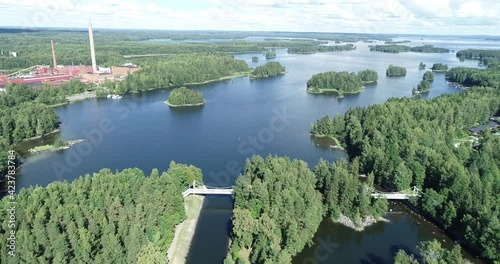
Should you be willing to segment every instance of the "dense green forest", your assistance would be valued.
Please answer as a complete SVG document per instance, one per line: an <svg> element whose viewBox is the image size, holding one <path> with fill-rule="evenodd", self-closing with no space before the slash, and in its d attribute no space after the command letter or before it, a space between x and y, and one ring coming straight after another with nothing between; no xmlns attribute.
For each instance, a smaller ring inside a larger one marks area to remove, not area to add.
<svg viewBox="0 0 500 264"><path fill-rule="evenodd" d="M138 92L150 89L180 86L191 83L200 83L208 81L217 80L227 77L232 77L239 74L247 74L250 70L245 61L236 59L231 56L219 54L186 54L184 55L178 55L162 58L146 59L141 62L143 69L126 77L124 81L116 84L116 88L112 89L115 93L122 94L129 92Z"/></svg>
<svg viewBox="0 0 500 264"><path fill-rule="evenodd" d="M488 86L500 88L500 72L496 69L490 68L486 69L482 69L459 67L455 67L446 72L446 79L452 82L455 82L465 86Z"/></svg>
<svg viewBox="0 0 500 264"><path fill-rule="evenodd" d="M336 72L333 71L329 72L321 73L313 75L308 81L307 84L307 91L311 93L319 93L331 91L338 93L340 97L345 93L355 93L360 92L363 88L363 83L360 77L354 73L344 72Z"/></svg>
<svg viewBox="0 0 500 264"><path fill-rule="evenodd" d="M373 83L378 81L378 75L376 71L367 69L368 70L363 70L359 72L358 71L358 76L361 78L362 82L367 83Z"/></svg>
<svg viewBox="0 0 500 264"><path fill-rule="evenodd" d="M439 241L435 240L427 241L421 242L417 248L419 254L419 258L415 257L413 254L409 255L403 250L399 250L396 255L394 260L394 264L466 264L470 262L462 257L460 248L457 244L451 249L453 250L448 250L442 247Z"/></svg>
<svg viewBox="0 0 500 264"><path fill-rule="evenodd" d="M272 59L276 58L276 54L275 51L267 51L265 54L265 58L268 59Z"/></svg>
<svg viewBox="0 0 500 264"><path fill-rule="evenodd" d="M201 92L191 90L185 87L179 87L181 88L176 88L171 91L169 95L168 100L165 102L170 106L174 107L185 106L192 106L201 105L205 103L204 97L203 96Z"/></svg>
<svg viewBox="0 0 500 264"><path fill-rule="evenodd" d="M374 51L390 53L409 52L434 53L445 53L449 52L449 49L437 47L435 47L432 45L428 45L418 46L412 47L404 45L396 45L392 44L390 45L378 45L370 46L370 51Z"/></svg>
<svg viewBox="0 0 500 264"><path fill-rule="evenodd" d="M497 150L500 149L500 137L486 132L479 141L479 146L472 148L467 143L454 147L455 140L465 138L467 128L487 122L490 115L500 112L500 89L474 88L459 94L445 95L428 100L404 98L400 99L391 99L385 103L363 108L350 109L345 115L334 117L331 122L324 118L319 120L312 128L313 134L326 134L339 140L348 152L350 157L360 159L360 171L365 174L374 172L376 183L390 190L403 190L415 185L425 191L416 204L423 212L466 241L468 245L478 250L483 257L493 260L500 258L500 244L495 242L500 240L500 223L499 219L500 207L500 156Z"/></svg>
<svg viewBox="0 0 500 264"><path fill-rule="evenodd" d="M423 80L430 81L434 80L435 78L435 76L433 72L431 71L426 71L423 76Z"/></svg>
<svg viewBox="0 0 500 264"><path fill-rule="evenodd" d="M252 71L251 76L256 78L263 77L270 77L275 76L286 73L286 68L283 66L278 62L268 62L264 64L257 67Z"/></svg>
<svg viewBox="0 0 500 264"><path fill-rule="evenodd" d="M456 53L456 57L458 57L462 59L475 59L480 61L480 64L487 65L498 64L500 61L500 50L491 50L471 49L467 49L465 50L459 51Z"/></svg>
<svg viewBox="0 0 500 264"><path fill-rule="evenodd" d="M345 44L345 45L323 46L318 45L316 46L304 46L290 47L287 52L293 54L310 54L320 52L330 52L349 51L357 49L355 48L357 47L352 44Z"/></svg>
<svg viewBox="0 0 500 264"><path fill-rule="evenodd" d="M438 72L446 72L448 69L448 65L440 63L434 63L431 69L433 70L431 71Z"/></svg>
<svg viewBox="0 0 500 264"><path fill-rule="evenodd" d="M224 263L270 263L291 263L291 257L300 252L306 244L310 242L325 214L335 222L343 215L352 219L356 225L371 217L381 217L387 210L387 199L372 199L370 190L373 186L374 174L369 174L367 183L363 184L359 181L359 161L355 159L349 167L346 160L340 160L331 164L327 161L321 160L312 173L304 161L286 158L268 156L265 160L259 156L254 156L251 160L247 160L244 174L238 177L234 190L234 208L232 220L231 245L228 255ZM277 192L281 196L271 196Z"/></svg>
<svg viewBox="0 0 500 264"><path fill-rule="evenodd" d="M16 258L10 258L7 254L7 250L1 250L1 260L15 260L12 263L166 263L166 252L174 236L174 227L185 219L183 198L181 193L185 188L182 182L189 182L190 167L182 164L171 163L169 170L160 174L155 168L148 178L140 169L127 169L113 174L109 169L104 169L97 173L78 178L72 182L54 182L45 187L33 187L21 190L16 197ZM4 238L9 231L7 210L1 210L0 215L2 222L0 233ZM7 208L10 200L6 197L0 201L0 207ZM8 239L1 239L0 244L3 249L7 248ZM162 262L151 262L156 259Z"/></svg>
<svg viewBox="0 0 500 264"><path fill-rule="evenodd" d="M389 65L386 71L386 75L389 76L405 76L407 71L406 72L406 68L399 66Z"/></svg>

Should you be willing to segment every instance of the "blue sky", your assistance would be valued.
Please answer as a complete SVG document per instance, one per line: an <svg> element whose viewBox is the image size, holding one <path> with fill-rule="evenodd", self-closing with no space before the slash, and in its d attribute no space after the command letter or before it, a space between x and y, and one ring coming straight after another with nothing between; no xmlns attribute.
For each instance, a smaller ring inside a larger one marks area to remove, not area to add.
<svg viewBox="0 0 500 264"><path fill-rule="evenodd" d="M75 0L0 0L0 26L45 27L69 27L82 28L86 27L88 19L92 19L94 28L174 29L183 30L251 30L279 31L351 32L362 33L404 33L427 34L454 34L469 35L473 34L500 35L500 0L198 0Z"/></svg>

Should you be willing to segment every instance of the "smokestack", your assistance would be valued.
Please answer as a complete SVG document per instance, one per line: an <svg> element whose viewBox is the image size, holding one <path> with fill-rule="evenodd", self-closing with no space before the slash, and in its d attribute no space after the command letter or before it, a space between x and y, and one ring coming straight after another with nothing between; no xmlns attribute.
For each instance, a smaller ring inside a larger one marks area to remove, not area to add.
<svg viewBox="0 0 500 264"><path fill-rule="evenodd" d="M92 25L90 20L89 19L88 32L89 30L89 35L90 47L92 64L92 68L94 73L95 73L98 71L97 69L95 55L94 42Z"/></svg>
<svg viewBox="0 0 500 264"><path fill-rule="evenodd" d="M51 42L52 49L53 65L53 69L56 69L57 67L56 57L54 43L52 39Z"/></svg>

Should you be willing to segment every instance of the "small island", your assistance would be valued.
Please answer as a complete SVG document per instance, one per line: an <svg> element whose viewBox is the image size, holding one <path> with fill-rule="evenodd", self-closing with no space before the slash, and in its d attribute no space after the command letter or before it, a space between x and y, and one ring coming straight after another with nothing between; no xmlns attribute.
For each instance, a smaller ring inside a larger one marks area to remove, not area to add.
<svg viewBox="0 0 500 264"><path fill-rule="evenodd" d="M256 56L253 56L252 58L252 62L258 62L259 60L260 59Z"/></svg>
<svg viewBox="0 0 500 264"><path fill-rule="evenodd" d="M367 69L368 70L363 70L358 73L358 75L363 83L367 84L370 83L374 83L378 81L378 76L377 72L373 70Z"/></svg>
<svg viewBox="0 0 500 264"><path fill-rule="evenodd" d="M386 71L386 75L389 76L405 76L406 74L406 68L399 66L390 65L387 69Z"/></svg>
<svg viewBox="0 0 500 264"><path fill-rule="evenodd" d="M165 101L166 104L171 107L181 107L196 106L200 106L205 104L205 101L201 92L193 91L185 87L181 87L172 90L167 101Z"/></svg>
<svg viewBox="0 0 500 264"><path fill-rule="evenodd" d="M307 92L314 94L318 94L331 92L336 93L339 98L342 98L346 94L351 94L358 93L362 91L364 87L363 82L359 76L354 73L350 73L345 71L339 72L330 71L330 72L321 73L313 75L307 83Z"/></svg>
<svg viewBox="0 0 500 264"><path fill-rule="evenodd" d="M417 86L417 88L413 88L412 90L412 94L421 94L426 93L430 91L430 85L429 81L425 80L422 80Z"/></svg>
<svg viewBox="0 0 500 264"><path fill-rule="evenodd" d="M431 81L435 79L435 76L433 72L431 71L426 71L423 76L423 80L427 81Z"/></svg>
<svg viewBox="0 0 500 264"><path fill-rule="evenodd" d="M265 58L268 59L272 59L276 58L276 53L273 51L269 51L265 53Z"/></svg>
<svg viewBox="0 0 500 264"><path fill-rule="evenodd" d="M35 154L48 151L56 151L60 150L67 149L75 145L84 141L83 139L67 141L64 141L60 139L59 139L54 142L54 144L51 144L40 146L35 147L31 149L29 149L30 154Z"/></svg>
<svg viewBox="0 0 500 264"><path fill-rule="evenodd" d="M425 64L422 62L420 62L419 67L419 69L423 70L421 69L426 69L426 64Z"/></svg>
<svg viewBox="0 0 500 264"><path fill-rule="evenodd" d="M311 45L307 46L303 46L289 47L287 52L291 54L313 54L319 52L332 52L349 51L357 49L355 48L357 47L352 44L345 44L345 45L323 46L318 45L314 46Z"/></svg>
<svg viewBox="0 0 500 264"><path fill-rule="evenodd" d="M254 69L250 75L250 78L258 78L271 77L283 74L285 74L287 69L278 62L267 62L266 64L259 66Z"/></svg>
<svg viewBox="0 0 500 264"><path fill-rule="evenodd" d="M389 53L411 52L428 53L448 53L449 49L437 47L435 47L432 45L427 45L411 47L406 45L399 45L391 44L389 45L374 45L370 46L370 51L373 51Z"/></svg>
<svg viewBox="0 0 500 264"><path fill-rule="evenodd" d="M446 72L448 69L448 65L440 63L436 63L434 64L433 64L432 68L431 68L433 72Z"/></svg>

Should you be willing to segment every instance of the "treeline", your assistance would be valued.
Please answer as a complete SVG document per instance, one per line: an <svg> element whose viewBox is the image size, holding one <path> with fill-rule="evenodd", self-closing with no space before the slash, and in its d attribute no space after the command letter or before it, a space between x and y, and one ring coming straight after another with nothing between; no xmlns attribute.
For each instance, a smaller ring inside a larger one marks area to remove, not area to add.
<svg viewBox="0 0 500 264"><path fill-rule="evenodd" d="M312 128L313 134L325 134L338 139L347 150L351 158L359 157L361 173L374 173L376 183L390 190L404 190L414 185L425 191L416 204L425 213L465 240L468 245L480 251L483 257L493 260L500 258L500 246L497 242L500 238L499 212L500 186L498 175L500 175L500 137L486 133L481 137L477 150L466 144L454 145L454 140L466 137L465 130L470 127L487 122L489 115L500 112L500 93L499 89L483 88L474 88L459 94L445 95L429 100L403 98L399 99L391 99L386 103L363 108L350 109L344 116L335 116L331 121L319 120Z"/></svg>
<svg viewBox="0 0 500 264"><path fill-rule="evenodd" d="M455 67L446 72L446 79L452 82L455 82L465 86L489 86L493 87L500 88L500 73L498 70L490 69L481 69L461 67Z"/></svg>
<svg viewBox="0 0 500 264"><path fill-rule="evenodd" d="M147 59L142 62L143 69L128 76L123 82L116 83L116 87L111 89L116 93L121 94L129 92L138 92L150 89L180 86L185 84L194 83L200 83L213 80L218 80L224 77L230 77L236 74L247 73L250 69L245 61L237 59L231 56L219 54L187 54L185 55L177 55L160 59Z"/></svg>
<svg viewBox="0 0 500 264"><path fill-rule="evenodd" d="M333 91L339 93L340 96L344 93L356 93L362 90L363 86L363 83L361 79L356 73L342 72L336 72L333 71L329 72L321 73L313 75L308 81L307 84L307 88L308 92L315 93L319 93L327 91Z"/></svg>
<svg viewBox="0 0 500 264"><path fill-rule="evenodd" d="M449 52L449 49L437 47L435 47L432 45L428 45L418 46L412 47L404 45L396 45L392 44L390 45L374 45L370 46L370 51L374 51L390 53L409 52L434 53L445 53Z"/></svg>
<svg viewBox="0 0 500 264"><path fill-rule="evenodd" d="M394 264L437 264L441 263L446 264L466 264L470 263L468 260L464 259L461 253L460 247L456 245L451 249L453 250L448 250L442 247L440 242L434 239L435 240L422 242L417 246L419 257L414 256L413 254L409 255L403 250L399 250L395 256Z"/></svg>
<svg viewBox="0 0 500 264"><path fill-rule="evenodd" d="M489 65L496 64L500 62L500 50L492 50L472 49L468 49L460 51L456 52L456 57L458 57L462 59L472 59L479 60L481 64L485 65Z"/></svg>
<svg viewBox="0 0 500 264"><path fill-rule="evenodd" d="M204 98L201 92L188 89L185 87L179 87L181 88L176 88L171 91L168 98L167 103L168 105L173 106L186 106L201 105L205 103L205 102Z"/></svg>
<svg viewBox="0 0 500 264"><path fill-rule="evenodd" d="M399 66L389 65L386 71L386 75L389 76L405 76L407 71L406 68Z"/></svg>
<svg viewBox="0 0 500 264"><path fill-rule="evenodd" d="M446 72L448 69L448 65L440 63L434 63L431 69L433 70L431 71L438 72Z"/></svg>
<svg viewBox="0 0 500 264"><path fill-rule="evenodd" d="M317 229L325 214L336 221L342 214L353 218L357 224L372 215L379 216L385 213L387 209L387 200L375 200L371 198L370 191L367 184L360 184L358 177L359 164L356 160L349 168L345 159L331 164L322 159L312 172L304 161L298 160L291 160L287 157L276 157L268 156L265 160L259 156L254 156L251 160L247 160L244 174L239 176L234 187L234 207L232 219L231 244L224 264L241 263L291 263L291 257L302 251L305 245L311 241ZM372 174L369 181L374 179Z"/></svg>
<svg viewBox="0 0 500 264"><path fill-rule="evenodd" d="M355 48L357 47L352 44L347 44L343 45L325 46L324 45L310 46L306 46L290 47L287 52L293 54L310 54L320 52L330 52L349 51L357 49Z"/></svg>
<svg viewBox="0 0 500 264"><path fill-rule="evenodd" d="M256 67L252 72L251 76L254 77L270 77L275 76L286 73L286 68L283 66L278 62L268 62L263 65Z"/></svg>
<svg viewBox="0 0 500 264"><path fill-rule="evenodd" d="M173 163L167 172L160 174L155 168L148 178L140 169L127 169L113 174L109 169L104 169L97 173L78 178L72 182L54 182L45 187L33 187L21 190L16 196L16 250L15 263L167 263L166 254L174 235L174 227L185 219L184 202L181 193L185 188L181 183L188 181L189 166ZM1 219L0 234L5 238L9 237L8 218L8 210L1 210L0 215ZM8 250L2 250L0 254L2 260L14 259L7 255ZM0 207L7 208L10 200L6 197L0 201ZM2 248L7 249L9 240L1 239L0 244Z"/></svg>

